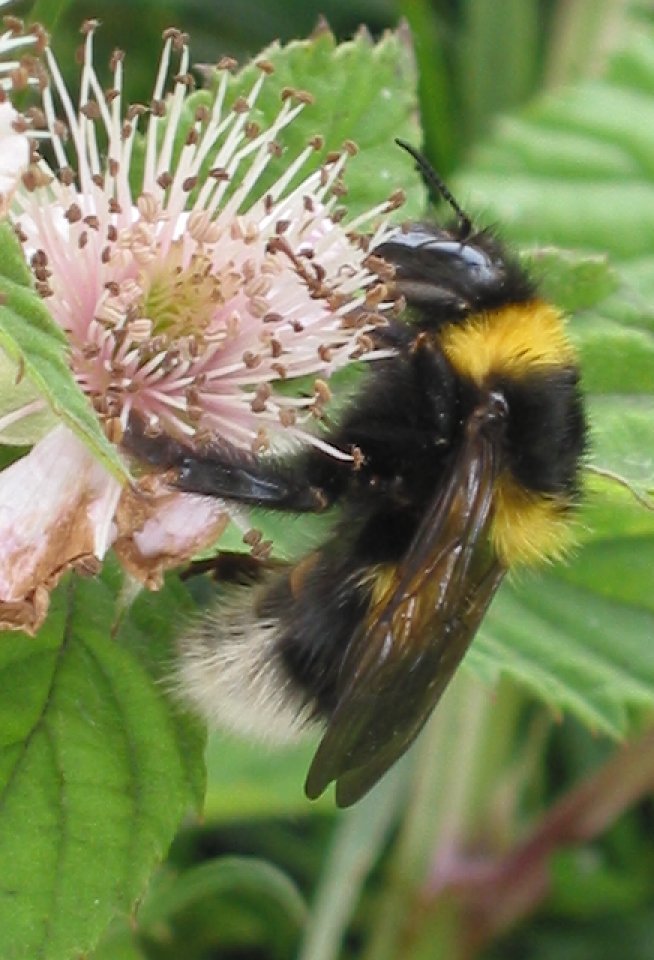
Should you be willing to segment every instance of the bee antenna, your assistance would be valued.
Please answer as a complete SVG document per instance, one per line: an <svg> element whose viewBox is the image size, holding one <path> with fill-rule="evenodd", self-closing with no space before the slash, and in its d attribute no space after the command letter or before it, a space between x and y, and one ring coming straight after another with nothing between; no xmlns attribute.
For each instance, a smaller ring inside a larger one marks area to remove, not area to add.
<svg viewBox="0 0 654 960"><path fill-rule="evenodd" d="M416 166L429 190L446 201L454 211L458 218L465 236L471 235L473 227L471 218L465 213L439 175L423 154L407 142L399 138L395 138L395 143L407 152L416 161Z"/></svg>

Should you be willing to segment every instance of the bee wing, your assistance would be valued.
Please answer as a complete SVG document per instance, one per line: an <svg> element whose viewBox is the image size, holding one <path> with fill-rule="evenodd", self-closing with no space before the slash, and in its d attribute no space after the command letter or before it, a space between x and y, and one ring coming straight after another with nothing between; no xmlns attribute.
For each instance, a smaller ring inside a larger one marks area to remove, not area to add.
<svg viewBox="0 0 654 960"><path fill-rule="evenodd" d="M372 606L365 625L352 639L343 668L344 686L308 773L305 788L308 797L318 797L332 780L336 780L336 799L339 806L349 806L366 793L407 749L423 727L465 653L505 572L491 551L487 536L497 464L497 447L479 430L470 430L447 483L437 494L402 563L389 574L380 572Z"/></svg>

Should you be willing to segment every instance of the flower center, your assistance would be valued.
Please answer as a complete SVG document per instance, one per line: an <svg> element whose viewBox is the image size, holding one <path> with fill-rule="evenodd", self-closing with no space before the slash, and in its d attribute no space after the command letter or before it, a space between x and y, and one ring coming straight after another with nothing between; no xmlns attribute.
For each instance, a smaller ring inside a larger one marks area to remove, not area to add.
<svg viewBox="0 0 654 960"><path fill-rule="evenodd" d="M211 261L204 253L193 254L187 267L182 266L180 245L178 244L169 252L163 264L142 281L144 292L142 312L152 323L153 335L162 335L171 340L193 334L197 336L208 328L213 320L217 307L225 301L222 279L214 273Z"/></svg>

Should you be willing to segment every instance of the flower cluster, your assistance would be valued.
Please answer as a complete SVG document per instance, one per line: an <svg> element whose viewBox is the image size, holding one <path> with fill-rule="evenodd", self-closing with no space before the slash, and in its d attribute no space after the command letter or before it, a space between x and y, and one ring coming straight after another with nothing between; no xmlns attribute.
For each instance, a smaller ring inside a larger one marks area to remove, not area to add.
<svg viewBox="0 0 654 960"><path fill-rule="evenodd" d="M257 62L258 76L245 96L231 96L230 61L220 63L214 93L193 94L186 36L168 30L149 108L123 104L123 53L112 55L110 89L103 89L92 60L95 23L85 24L79 102L74 105L50 49L44 51L49 83L43 88L41 128L32 134L47 143L49 162L37 156L14 196L10 213L29 259L38 289L69 341L71 369L112 441L119 444L130 416L137 416L153 434L163 432L193 444L214 437L261 454L296 443L322 444L311 427L329 392L325 379L353 358L375 356L370 332L391 301L369 252L388 235L387 215L399 198L393 198L345 227L340 208L343 169L355 146L349 144L315 168L322 141L317 136L285 164L284 171L264 193L260 185L271 164L283 154L279 136L311 102L309 94L284 89L278 114L268 125L257 123L256 102L273 69L268 61ZM160 477L144 477L138 489L123 487L67 428L61 425L0 477L0 536L5 547L0 555L0 620L34 629L42 617L49 588L70 565L94 565L113 544L126 566L141 579L155 585L162 570L214 542L234 510L214 500L172 492ZM307 375L315 377L314 395L294 398L275 389L282 380Z"/></svg>

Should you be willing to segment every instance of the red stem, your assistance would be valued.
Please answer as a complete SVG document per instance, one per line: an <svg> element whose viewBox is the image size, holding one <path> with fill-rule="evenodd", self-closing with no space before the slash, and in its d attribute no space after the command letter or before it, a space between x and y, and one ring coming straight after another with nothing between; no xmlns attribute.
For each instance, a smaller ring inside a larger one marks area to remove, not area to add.
<svg viewBox="0 0 654 960"><path fill-rule="evenodd" d="M453 896L461 909L462 928L469 937L469 955L474 956L482 946L535 909L550 890L549 860L558 849L589 840L603 831L626 809L654 787L654 729L650 729L637 740L620 747L601 768L575 787L548 811L527 837L502 858L474 861L460 857L438 864L427 884L426 896L432 909L436 906L435 901Z"/></svg>

